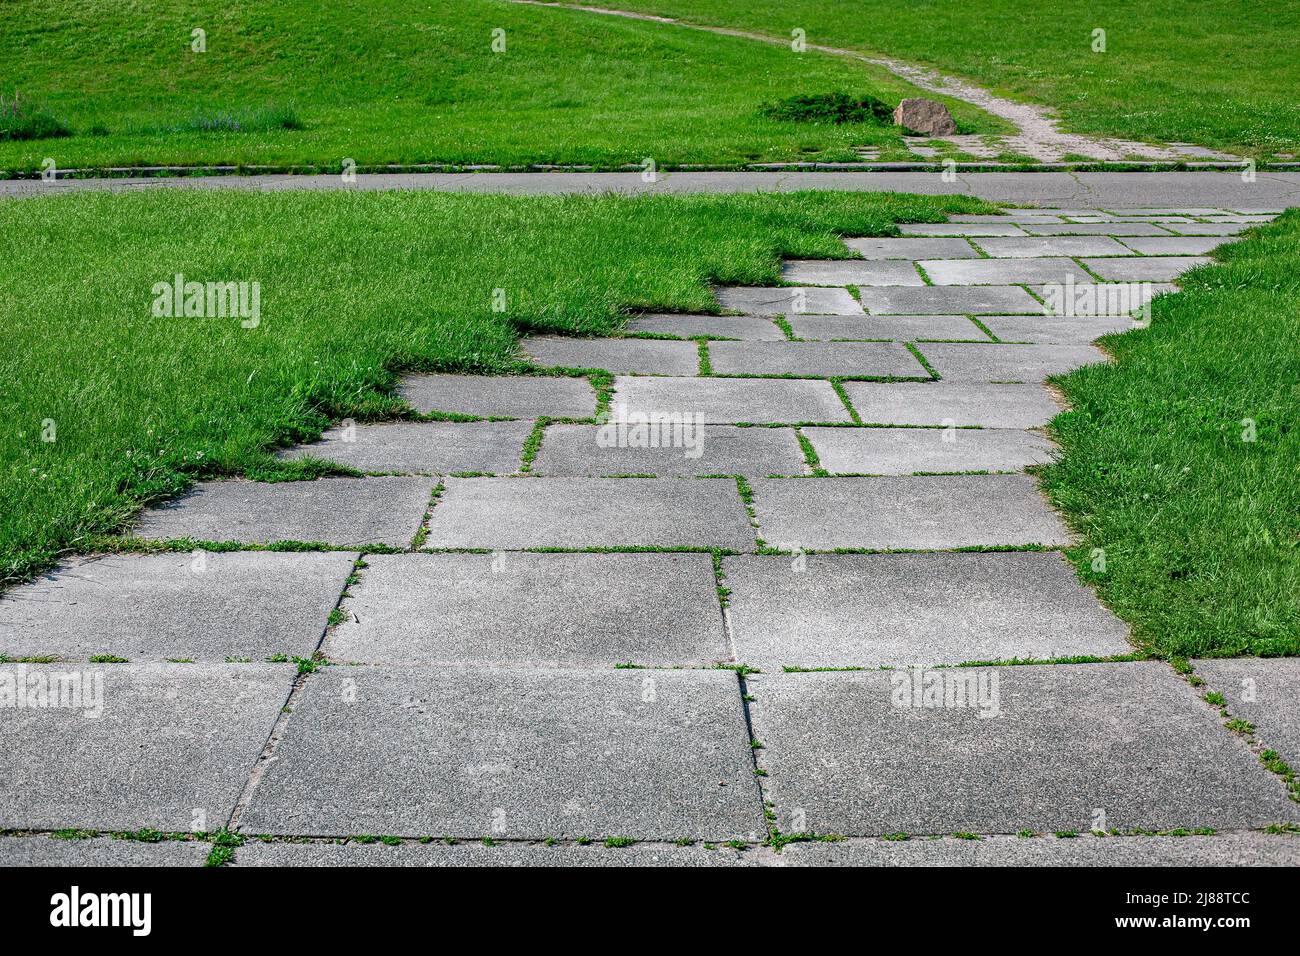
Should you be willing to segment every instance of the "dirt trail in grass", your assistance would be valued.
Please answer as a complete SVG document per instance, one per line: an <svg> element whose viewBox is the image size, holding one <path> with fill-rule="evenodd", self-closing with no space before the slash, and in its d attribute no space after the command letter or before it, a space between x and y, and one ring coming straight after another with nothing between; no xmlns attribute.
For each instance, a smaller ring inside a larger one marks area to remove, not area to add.
<svg viewBox="0 0 1300 956"><path fill-rule="evenodd" d="M806 50L855 59L884 68L922 90L967 102L1014 125L1019 132L1008 137L958 136L944 138L964 151L990 157L1007 152L1051 163L1070 157L1084 157L1101 161L1142 160L1146 161L1235 160L1241 157L1188 144L1152 144L1066 132L1060 128L1060 121L1049 108L1005 99L971 83L926 68L883 57L876 57L852 50L808 42ZM529 0L505 0L510 3L567 9L658 23L778 45L790 45L790 38L731 28L698 24L661 16L594 6Z"/></svg>

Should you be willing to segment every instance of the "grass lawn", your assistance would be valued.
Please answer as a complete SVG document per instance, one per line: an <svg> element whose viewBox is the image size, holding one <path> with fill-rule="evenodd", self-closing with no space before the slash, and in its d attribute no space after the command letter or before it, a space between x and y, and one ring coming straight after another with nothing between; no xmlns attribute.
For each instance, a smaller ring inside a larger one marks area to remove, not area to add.
<svg viewBox="0 0 1300 956"><path fill-rule="evenodd" d="M0 406L0 582L18 579L100 534L113 532L145 501L178 491L193 477L231 474L268 466L270 448L318 434L330 417L380 415L396 410L389 392L398 369L511 371L518 328L603 332L617 327L621 307L711 310L710 281L767 284L778 281L781 255L821 258L847 256L838 234L888 234L896 220L942 221L942 211L991 211L975 199L829 193L640 198L463 196L429 193L224 193L161 190L135 194L80 194L0 203ZM177 273L188 281L261 282L261 324L246 330L237 319L153 318L154 285ZM493 311L494 290L504 290L506 312Z"/></svg>
<svg viewBox="0 0 1300 956"><path fill-rule="evenodd" d="M918 91L885 71L860 62L618 18L483 0L441 3L389 0L381 10L338 0L290 0L233 6L208 0L150 3L148 15L110 0L8 0L0 26L0 97L35 103L73 135L0 142L0 170L37 170L48 156L61 168L164 164L315 164L336 168L348 157L363 167L391 163L497 164L588 164L611 168L651 158L660 165L788 160L854 161L853 145L880 146L882 158L908 157L894 126L873 123L835 124L772 120L759 111L764 104L800 94L839 92L874 95L891 106ZM971 132L998 132L1003 122L952 100L958 122ZM206 30L206 52L191 51L191 30ZM504 30L505 52L492 52L495 29Z"/></svg>
<svg viewBox="0 0 1300 956"><path fill-rule="evenodd" d="M1295 51L1300 45L1300 6L1293 4L1244 4L1215 0L1060 0L1050 3L997 0L967 3L926 0L586 0L591 5L648 12L704 23L741 27L787 37L795 27L805 29L809 42L889 55L950 70L1002 93L1057 107L1071 130L1146 141L1191 142L1266 158L1277 152L1300 153L1300 70L1295 69ZM1093 52L1093 29L1106 30L1106 52Z"/></svg>

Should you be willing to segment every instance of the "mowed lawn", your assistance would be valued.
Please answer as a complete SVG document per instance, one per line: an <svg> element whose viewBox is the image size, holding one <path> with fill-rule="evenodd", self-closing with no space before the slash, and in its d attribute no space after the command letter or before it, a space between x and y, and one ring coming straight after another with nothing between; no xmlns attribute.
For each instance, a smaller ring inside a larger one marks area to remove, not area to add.
<svg viewBox="0 0 1300 956"><path fill-rule="evenodd" d="M648 12L709 24L748 28L786 37L796 27L806 31L808 42L883 54L952 71L1001 93L1056 107L1071 130L1145 141L1190 142L1269 159L1277 152L1300 153L1300 70L1296 69L1296 51L1300 46L1300 5L1293 3L1233 3L1226 0L1060 0L1049 3L997 0L966 3L930 0L586 0L590 5ZM1105 52L1093 52L1094 30L1105 30Z"/></svg>
<svg viewBox="0 0 1300 956"><path fill-rule="evenodd" d="M7 0L0 22L0 97L41 109L73 135L0 142L0 171L36 171L48 157L61 169L163 164L308 165L338 168L349 158L362 168L387 164L587 164L610 169L651 159L660 166L790 160L854 161L853 145L879 146L883 157L906 157L897 128L879 123L842 124L777 121L761 113L764 104L797 95L836 92L873 95L891 106L918 91L886 71L849 59L618 18L486 0L443 3L391 0L378 7L335 0L283 0L254 4L152 2L146 12L109 0ZM1005 126L974 108L951 101L952 112L969 132L997 132ZM206 52L192 51L192 30L203 29Z"/></svg>

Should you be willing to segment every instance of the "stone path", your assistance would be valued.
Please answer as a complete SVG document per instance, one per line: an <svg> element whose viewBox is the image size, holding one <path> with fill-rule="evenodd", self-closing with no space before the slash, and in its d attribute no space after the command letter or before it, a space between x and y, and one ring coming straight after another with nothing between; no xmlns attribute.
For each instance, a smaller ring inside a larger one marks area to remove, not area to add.
<svg viewBox="0 0 1300 956"><path fill-rule="evenodd" d="M1127 629L1078 579L1060 551L1072 538L1027 471L1055 453L1043 428L1059 409L1044 378L1104 358L1092 340L1142 323L1145 304L1213 248L1266 216L1229 209L1086 209L956 217L941 226L902 226L900 238L846 240L859 259L786 263L782 287L718 289L722 315L637 315L617 338L528 337L520 345L536 376L413 375L402 386L411 421L341 425L284 458L321 457L365 474L306 482L211 481L139 520L120 554L79 558L0 598L0 685L30 689L3 720L0 863L200 864L212 849L207 842L51 838L52 831L231 831L266 837L235 848L234 864L638 865L1300 863L1300 836L1263 830L1300 823L1300 806L1257 754L1267 747L1300 766L1295 660L1196 661L1197 686L1160 661L1132 661ZM1224 725L1230 716L1254 725L1245 737Z"/></svg>

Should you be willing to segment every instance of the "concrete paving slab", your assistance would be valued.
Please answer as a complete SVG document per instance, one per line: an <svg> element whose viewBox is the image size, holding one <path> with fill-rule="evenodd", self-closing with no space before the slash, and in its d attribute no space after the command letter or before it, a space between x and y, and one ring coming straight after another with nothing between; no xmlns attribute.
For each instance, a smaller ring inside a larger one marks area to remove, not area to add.
<svg viewBox="0 0 1300 956"><path fill-rule="evenodd" d="M1053 834L1031 838L1002 835L987 836L977 840L954 838L894 840L854 839L831 843L826 842L791 844L775 857L782 866L988 866L1053 867L1300 866L1300 836L1241 832L1203 836L1139 836L1056 838Z"/></svg>
<svg viewBox="0 0 1300 956"><path fill-rule="evenodd" d="M953 222L941 224L900 224L898 228L902 236L935 237L939 236L1002 237L1023 236L1027 234L1022 227L1009 223L974 223Z"/></svg>
<svg viewBox="0 0 1300 956"><path fill-rule="evenodd" d="M748 680L755 737L765 745L760 757L780 828L848 835L990 833L1190 828L1241 829L1300 818L1300 809L1241 741L1224 732L1214 711L1161 661L1103 664L1019 666L992 668L756 675Z"/></svg>
<svg viewBox="0 0 1300 956"><path fill-rule="evenodd" d="M377 834L528 839L625 836L640 839L760 839L765 830L740 694L734 673L708 670L517 670L505 668L360 668L330 668L308 679L278 750L241 821L246 831L276 834Z"/></svg>
<svg viewBox="0 0 1300 956"><path fill-rule="evenodd" d="M204 865L212 845L206 842L166 840L153 842L112 838L108 836L84 839L62 839L47 835L0 837L0 867L140 867L161 866L176 867Z"/></svg>
<svg viewBox="0 0 1300 956"><path fill-rule="evenodd" d="M829 382L813 380L753 380L718 378L652 378L620 377L615 379L614 402L623 404L630 414L690 416L685 420L713 423L849 422L852 418Z"/></svg>
<svg viewBox="0 0 1300 956"><path fill-rule="evenodd" d="M288 696L295 671L294 665L123 664L0 665L0 688L27 687L27 706L4 711L5 745L0 751L0 774L7 783L0 791L0 828L132 830L150 828L165 831L216 830L226 822ZM32 704L42 690L47 705ZM75 690L69 674L80 678Z"/></svg>
<svg viewBox="0 0 1300 956"><path fill-rule="evenodd" d="M1164 256L1169 255L1185 255L1198 256L1205 255L1224 243L1232 241L1229 237L1170 236L1166 237L1130 237L1123 240L1124 244L1135 251L1144 255Z"/></svg>
<svg viewBox="0 0 1300 956"><path fill-rule="evenodd" d="M990 316L980 319L1002 342L1075 345L1088 344L1105 335L1129 330L1139 327L1139 323L1128 316L1069 317L1054 316Z"/></svg>
<svg viewBox="0 0 1300 956"><path fill-rule="evenodd" d="M1059 225L1046 224L1040 225L1028 225L1024 227L1025 232L1034 236L1062 236L1071 235L1094 236L1170 236L1170 231L1155 223L1141 222L1108 222L1104 223L1067 223Z"/></svg>
<svg viewBox="0 0 1300 956"><path fill-rule="evenodd" d="M800 314L860 314L862 310L857 301L844 289L809 287L729 287L716 289L717 300L724 309L737 310L751 315Z"/></svg>
<svg viewBox="0 0 1300 956"><path fill-rule="evenodd" d="M698 372L699 364L698 349L695 343L663 340L630 338L585 338L550 336L534 336L523 339L521 346L526 356L542 367L597 368L619 373L632 373L662 375L692 375Z"/></svg>
<svg viewBox="0 0 1300 956"><path fill-rule="evenodd" d="M1010 224L1037 224L1057 222L1062 222L1061 216L1057 214L1032 212L1018 212L1013 210L1003 214L953 214L948 217L951 222L974 223Z"/></svg>
<svg viewBox="0 0 1300 956"><path fill-rule="evenodd" d="M822 468L833 474L904 475L924 473L989 471L993 472L1020 471L1030 465L1052 461L1054 446L1045 436L1032 432L1007 429L863 428L813 427L803 429L803 434L811 441L819 456Z"/></svg>
<svg viewBox="0 0 1300 956"><path fill-rule="evenodd" d="M925 284L911 261L907 260L787 260L782 267L782 280L803 285L826 286L921 286Z"/></svg>
<svg viewBox="0 0 1300 956"><path fill-rule="evenodd" d="M1172 224L1167 227L1169 231L1178 235L1189 236L1239 236L1252 226L1244 224L1224 223L1195 223L1191 224Z"/></svg>
<svg viewBox="0 0 1300 956"><path fill-rule="evenodd" d="M532 429L532 423L527 421L478 422L404 422L339 426L325 431L320 442L287 450L281 457L290 460L308 457L321 458L368 472L443 473L461 472L512 473L518 471L523 446Z"/></svg>
<svg viewBox="0 0 1300 956"><path fill-rule="evenodd" d="M545 476L593 477L629 475L651 475L663 477L684 477L710 475L799 475L807 473L807 466L799 443L792 429L693 424L646 425L628 421L615 410L615 421L604 426L550 425L530 474Z"/></svg>
<svg viewBox="0 0 1300 956"><path fill-rule="evenodd" d="M768 672L786 667L829 668L957 664L974 660L1051 659L1079 655L1106 656L1131 653L1126 627L1081 585L1063 557L1054 553L1010 552L853 555L808 555L796 566L788 556L740 556L723 559L727 585L731 592L729 613L738 660Z"/></svg>
<svg viewBox="0 0 1300 956"><path fill-rule="evenodd" d="M1038 310L1040 314L1054 314L1077 317L1107 315L1127 315L1140 310L1144 311L1147 304L1157 296L1179 291L1174 283L1139 282L1051 284L1032 287L1034 291L1045 303Z"/></svg>
<svg viewBox="0 0 1300 956"><path fill-rule="evenodd" d="M1238 659L1201 659L1193 661L1194 672L1207 681L1208 689L1222 693L1230 714L1249 721L1256 726L1256 735L1265 747L1274 750L1293 768L1300 767L1300 679L1300 658L1242 658Z"/></svg>
<svg viewBox="0 0 1300 956"><path fill-rule="evenodd" d="M998 258L1067 257L1084 256L1114 256L1131 255L1132 251L1109 236L1053 236L1024 238L990 238L977 243L989 256Z"/></svg>
<svg viewBox="0 0 1300 956"><path fill-rule="evenodd" d="M818 316L800 317L789 320L796 337L811 341L843 341L881 339L906 342L928 339L988 341L988 336L964 315L878 316L873 315L864 317Z"/></svg>
<svg viewBox="0 0 1300 956"><path fill-rule="evenodd" d="M1030 475L953 476L759 479L752 483L761 538L769 544L785 549L826 550L845 548L876 550L911 549L925 550L980 546L1065 545L1071 538L1059 517L1047 506Z"/></svg>
<svg viewBox="0 0 1300 956"><path fill-rule="evenodd" d="M1170 281L1188 270L1211 262L1210 258L1189 256L1145 256L1120 259L1114 258L1086 258L1081 260L1090 270L1103 279L1114 281L1142 281L1163 282Z"/></svg>
<svg viewBox="0 0 1300 956"><path fill-rule="evenodd" d="M1196 217L1228 214L1226 210L1220 208L1204 207L1179 207L1175 208L1129 208L1123 210L1124 215L1132 217L1167 216L1179 216Z"/></svg>
<svg viewBox="0 0 1300 956"><path fill-rule="evenodd" d="M924 260L919 263L935 286L960 285L1003 285L1023 283L1066 282L1070 278L1077 282L1091 281L1089 275L1070 259L1061 257L1054 258L1020 259L932 260Z"/></svg>
<svg viewBox="0 0 1300 956"><path fill-rule="evenodd" d="M907 377L930 378L929 374L912 353L903 344L892 342L850 342L834 343L812 342L720 342L709 345L710 362L715 375L762 375Z"/></svg>
<svg viewBox="0 0 1300 956"><path fill-rule="evenodd" d="M723 629L711 559L708 554L463 554L373 555L343 606L349 618L331 632L324 648L330 659L362 663L573 665L608 667L623 663L672 666L708 666L731 659L731 651Z"/></svg>
<svg viewBox="0 0 1300 956"><path fill-rule="evenodd" d="M1037 384L992 384L968 382L955 383L943 381L923 384L845 382L844 388L861 419L865 424L890 425L976 426L988 428L1032 428L1044 425L1061 411L1044 388Z"/></svg>
<svg viewBox="0 0 1300 956"><path fill-rule="evenodd" d="M451 846L440 840L425 844L407 842L397 845L318 842L305 843L252 841L238 849L233 866L240 867L567 867L589 868L598 867L740 867L761 865L771 855L757 849L739 850L724 846L696 844L689 846L661 843L640 843L623 847L607 847L599 842L584 846L576 843L547 844L530 842L498 841L491 848L479 842L458 842Z"/></svg>
<svg viewBox="0 0 1300 956"><path fill-rule="evenodd" d="M936 258L977 258L978 254L966 239L956 238L905 237L901 238L851 238L845 240L846 245L865 259L892 259L909 260Z"/></svg>
<svg viewBox="0 0 1300 956"><path fill-rule="evenodd" d="M631 332L644 332L673 335L685 338L697 337L779 341L786 339L783 331L769 319L756 316L726 316L671 314L647 314L629 318L626 329Z"/></svg>
<svg viewBox="0 0 1300 956"><path fill-rule="evenodd" d="M1106 360L1104 354L1091 345L1037 345L925 343L920 350L942 379L954 382L1042 382L1049 376L1069 371L1085 365Z"/></svg>
<svg viewBox="0 0 1300 956"><path fill-rule="evenodd" d="M557 478L450 478L429 520L427 548L485 548L511 550L545 547L714 547L747 550L754 548L754 534L732 478L711 479Z"/></svg>
<svg viewBox="0 0 1300 956"><path fill-rule="evenodd" d="M17 659L49 656L82 661L99 654L137 661L183 660L220 662L232 657L260 660L275 654L309 657L317 646L358 555L354 553L197 552L193 554L114 555L66 560L54 571L0 595L0 654Z"/></svg>
<svg viewBox="0 0 1300 956"><path fill-rule="evenodd" d="M283 541L321 542L339 546L381 544L397 547L409 547L427 508L436 479L417 477L372 477L364 478L327 478L311 481L263 483L239 480L198 482L193 492L141 514L134 533L141 538L256 543Z"/></svg>
<svg viewBox="0 0 1300 956"><path fill-rule="evenodd" d="M596 395L587 379L557 376L481 376L440 374L411 376L403 380L398 394L421 413L444 412L490 417L533 419L543 416L565 418L591 418L596 412Z"/></svg>
<svg viewBox="0 0 1300 956"><path fill-rule="evenodd" d="M860 297L863 307L872 314L963 314L1041 313L1043 305L1020 286L1003 286L945 286L918 288L876 288L860 290Z"/></svg>

